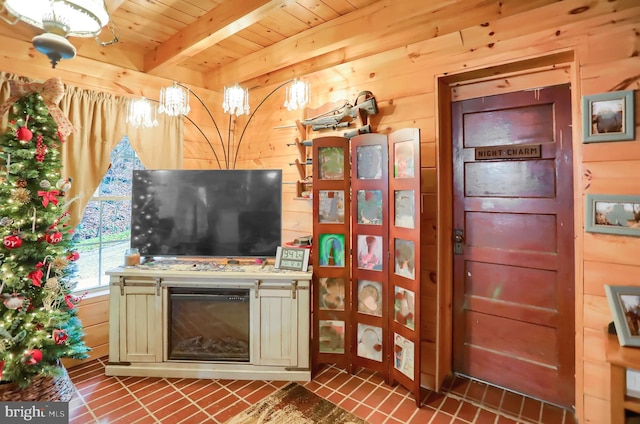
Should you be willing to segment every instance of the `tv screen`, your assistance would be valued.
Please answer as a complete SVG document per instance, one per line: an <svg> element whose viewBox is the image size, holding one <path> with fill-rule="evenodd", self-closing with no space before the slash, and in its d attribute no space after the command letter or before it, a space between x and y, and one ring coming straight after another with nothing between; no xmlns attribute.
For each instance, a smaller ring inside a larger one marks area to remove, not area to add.
<svg viewBox="0 0 640 424"><path fill-rule="evenodd" d="M275 257L277 248L281 243L282 187L282 170L142 170L133 172L131 234L131 247L138 248L142 256L242 257Z"/></svg>

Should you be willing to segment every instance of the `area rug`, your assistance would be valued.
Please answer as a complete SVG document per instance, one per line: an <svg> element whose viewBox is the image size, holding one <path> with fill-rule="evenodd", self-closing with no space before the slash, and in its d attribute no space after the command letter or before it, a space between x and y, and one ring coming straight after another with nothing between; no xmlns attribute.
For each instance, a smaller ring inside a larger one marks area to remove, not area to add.
<svg viewBox="0 0 640 424"><path fill-rule="evenodd" d="M336 405L326 400L298 384L293 382L280 389L236 416L225 422L225 424L367 424L367 422Z"/></svg>

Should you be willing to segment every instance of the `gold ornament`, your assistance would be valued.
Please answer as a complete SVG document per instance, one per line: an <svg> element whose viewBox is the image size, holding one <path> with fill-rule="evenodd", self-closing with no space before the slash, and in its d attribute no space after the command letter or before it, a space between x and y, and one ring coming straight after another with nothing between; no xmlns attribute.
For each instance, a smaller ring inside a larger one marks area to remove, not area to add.
<svg viewBox="0 0 640 424"><path fill-rule="evenodd" d="M68 265L68 261L66 258L62 257L57 257L52 261L51 265L54 270L58 271L62 271Z"/></svg>
<svg viewBox="0 0 640 424"><path fill-rule="evenodd" d="M31 194L30 190L23 188L17 188L12 191L11 196L12 200L13 200L18 203L23 204L28 204L31 200Z"/></svg>

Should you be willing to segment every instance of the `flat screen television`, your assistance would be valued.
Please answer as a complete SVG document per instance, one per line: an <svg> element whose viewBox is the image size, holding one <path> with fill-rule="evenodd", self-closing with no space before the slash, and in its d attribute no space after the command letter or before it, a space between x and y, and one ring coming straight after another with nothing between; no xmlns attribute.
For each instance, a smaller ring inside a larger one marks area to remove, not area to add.
<svg viewBox="0 0 640 424"><path fill-rule="evenodd" d="M131 247L138 248L141 254L148 257L165 256L208 257L271 257L276 255L277 248L281 243L282 193L282 170L139 170L133 171L132 190Z"/></svg>

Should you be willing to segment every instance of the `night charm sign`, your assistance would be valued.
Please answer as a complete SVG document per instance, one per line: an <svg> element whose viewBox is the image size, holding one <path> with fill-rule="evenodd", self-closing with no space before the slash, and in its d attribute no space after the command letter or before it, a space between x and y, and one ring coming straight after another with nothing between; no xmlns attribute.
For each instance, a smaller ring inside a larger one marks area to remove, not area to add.
<svg viewBox="0 0 640 424"><path fill-rule="evenodd" d="M530 158L541 158L541 144L529 144L527 145L495 146L481 147L475 147L475 160L515 159Z"/></svg>

